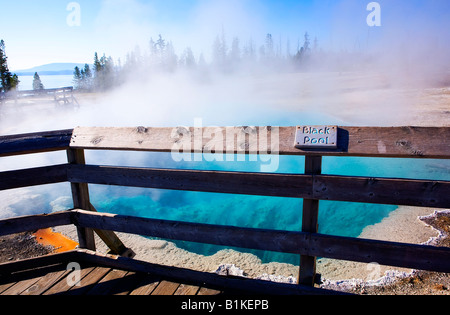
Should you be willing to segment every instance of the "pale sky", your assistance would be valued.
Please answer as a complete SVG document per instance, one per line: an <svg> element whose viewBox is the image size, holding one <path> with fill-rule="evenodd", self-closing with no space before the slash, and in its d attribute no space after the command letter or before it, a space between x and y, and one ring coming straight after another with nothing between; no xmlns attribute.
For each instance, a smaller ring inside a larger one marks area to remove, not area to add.
<svg viewBox="0 0 450 315"><path fill-rule="evenodd" d="M187 46L191 47L197 57L202 53L208 58L215 37L224 30L230 47L233 37L239 37L241 44L252 39L257 48L263 44L266 33L271 33L276 44L281 43L284 50L288 39L293 51L307 30L313 40L317 36L321 48L327 50L384 50L389 46L403 41L408 50L430 40L446 47L450 41L450 0L377 0L381 8L381 26L369 27L367 21L369 0L288 0L284 1L270 0L105 0L101 1L83 0L74 1L79 10L67 11L70 1L54 0L22 0L18 1L1 1L0 38L5 40L10 71L19 70L54 62L69 62L92 63L95 52L124 60L126 54L138 45L143 49L147 49L150 38L157 39L159 34L173 42L177 53L181 53ZM77 25L71 26L66 19L76 16L71 21Z"/></svg>

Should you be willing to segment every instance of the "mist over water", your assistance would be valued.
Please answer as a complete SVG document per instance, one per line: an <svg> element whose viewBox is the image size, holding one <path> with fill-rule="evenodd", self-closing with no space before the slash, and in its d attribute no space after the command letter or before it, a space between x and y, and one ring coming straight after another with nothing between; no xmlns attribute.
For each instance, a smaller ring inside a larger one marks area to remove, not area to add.
<svg viewBox="0 0 450 315"><path fill-rule="evenodd" d="M425 3L423 13L415 13L415 23L408 22L408 6L380 1L386 13L382 28L368 30L364 24L368 13L359 1L342 1L330 15L330 24L334 31L331 37L319 38L319 48L311 58L308 67L296 67L288 62L268 66L254 61L243 60L230 71L224 71L223 64L215 64L211 56L205 66L189 69L180 67L175 71L151 71L140 63L131 68L125 80L107 92L76 94L81 107L63 107L29 101L17 105L8 103L0 107L0 135L73 128L79 126L135 127L140 126L162 127L193 126L195 119L201 119L204 126L293 126L297 125L396 126L420 124L412 110L427 89L438 89L450 86L448 19L431 21L426 16L429 5ZM92 203L99 211L161 219L236 226L297 231L301 229L302 201L297 199L182 192L90 185ZM325 157L323 173L358 176L414 178L450 180L450 163L445 161L343 158ZM397 207L392 206L320 201L319 233L357 237L367 225L378 223ZM261 161L229 162L175 162L169 154L86 151L87 164L259 172L261 168ZM72 207L69 183L0 193L0 218L68 209ZM238 11L236 24L231 20L216 26L213 34L199 33L208 40L202 47L212 48L216 34L220 40L223 31L230 50L233 36L240 36L242 50L253 38L255 51L264 45L264 35L270 30L260 32L263 21L257 18L250 19L255 26L246 28L243 22L248 15L242 2L232 1ZM0 171L66 163L65 152L20 157L0 158ZM215 1L198 8L195 14L197 21L212 20L212 13L226 7L230 20L234 11L223 1ZM136 27L132 19L126 19L129 29L113 24L119 38L130 32L133 38L157 39L156 33ZM305 158L280 156L278 173L303 173ZM178 242L179 246L202 254L214 254L218 247ZM265 261L276 260L298 264L298 257L256 252ZM364 36L351 31L354 19L362 20ZM275 36L283 39L281 45L286 55L287 37ZM141 56L149 54L148 49L141 45ZM297 41L292 37L291 47L293 55ZM104 28L108 30L108 19L104 19ZM175 46L180 38L173 34ZM362 8L357 18L351 16ZM298 37L302 38L305 30L300 30ZM199 42L199 38L191 38L192 42ZM187 33L194 34L194 27Z"/></svg>

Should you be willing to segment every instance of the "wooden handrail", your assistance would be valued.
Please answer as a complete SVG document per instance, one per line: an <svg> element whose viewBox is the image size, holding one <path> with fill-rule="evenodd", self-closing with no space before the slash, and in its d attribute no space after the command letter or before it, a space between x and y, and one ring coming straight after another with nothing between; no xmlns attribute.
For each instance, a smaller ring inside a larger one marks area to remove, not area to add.
<svg viewBox="0 0 450 315"><path fill-rule="evenodd" d="M73 129L69 129L67 130L51 131L16 135L6 136L0 136L0 157L20 155L27 154L47 152L63 150L67 150L69 147L71 136L72 138Z"/></svg>
<svg viewBox="0 0 450 315"><path fill-rule="evenodd" d="M355 202L380 204L420 206L425 207L446 208L450 207L450 181L418 180L404 179L319 175L285 174L253 173L166 169L158 169L81 165L69 165L67 170L69 182L162 189L234 194L267 196Z"/></svg>
<svg viewBox="0 0 450 315"><path fill-rule="evenodd" d="M47 94L55 94L59 92L68 92L73 93L74 88L71 85L70 87L52 88L48 89L28 90L18 90L6 92L2 92L1 95L4 99L13 98L27 96L31 96Z"/></svg>
<svg viewBox="0 0 450 315"><path fill-rule="evenodd" d="M408 179L315 175L287 174L273 174L230 172L158 169L63 164L59 165L12 171L0 172L0 191L4 190L65 182L161 189L233 194L315 199L365 203L443 208L450 208L450 181L414 180Z"/></svg>
<svg viewBox="0 0 450 315"><path fill-rule="evenodd" d="M276 136L272 136L274 127L255 127L251 130L257 130L257 134L249 136L249 131L243 127L216 128L208 127L197 131L202 136L202 140L195 146L186 146L182 149L188 149L187 153L191 152L208 153L212 151L235 154L266 154L299 155L342 156L378 157L413 158L446 159L450 158L450 127L339 127L338 136L338 150L302 150L294 147L295 127L279 127ZM0 157L6 156L62 150L70 147L76 149L149 151L154 152L170 152L185 141L193 144L196 133L195 128L96 128L78 127L74 129L7 136L0 136ZM247 135L241 138L243 142L239 143L236 138L227 143L226 134L227 130L231 135L237 135L243 132ZM261 139L262 136L269 141L265 146L258 141L257 145L251 143L253 139ZM216 135L211 139L206 136L219 131L220 136ZM272 140L279 140L279 146L274 145ZM181 134L185 133L186 137L177 135L177 129Z"/></svg>
<svg viewBox="0 0 450 315"><path fill-rule="evenodd" d="M12 171L0 172L0 191L4 190L27 187L50 184L53 184L67 182L67 174L68 164L64 164L62 165L58 165L34 168L30 169L24 169Z"/></svg>
<svg viewBox="0 0 450 315"><path fill-rule="evenodd" d="M299 149L294 146L295 141L296 127L236 127L176 128L148 128L144 127L130 128L76 127L70 144L71 148L102 150L120 150L166 152L182 149L184 153L196 153L215 152L235 154L268 154L291 155L336 156L376 157L450 159L450 127L338 127L338 148L334 150L313 150Z"/></svg>
<svg viewBox="0 0 450 315"><path fill-rule="evenodd" d="M0 191L10 189L65 182L147 188L204 192L281 197L298 198L380 204L446 208L450 207L450 181L416 180L392 178L382 178L318 175L251 173L166 169L158 169L67 164L50 166L4 172L0 172Z"/></svg>

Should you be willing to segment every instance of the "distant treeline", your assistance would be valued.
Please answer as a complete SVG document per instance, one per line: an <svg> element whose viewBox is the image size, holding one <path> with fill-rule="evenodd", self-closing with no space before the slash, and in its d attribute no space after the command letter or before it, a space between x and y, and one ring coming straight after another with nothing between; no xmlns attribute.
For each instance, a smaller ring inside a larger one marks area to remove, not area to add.
<svg viewBox="0 0 450 315"><path fill-rule="evenodd" d="M213 71L225 74L258 71L271 71L282 72L291 71L328 70L340 71L346 70L354 64L357 58L361 58L363 55L345 52L337 53L327 53L319 48L319 43L316 37L312 42L309 34L305 33L302 41L298 41L296 49L292 49L289 40L282 44L281 39L277 42L270 33L264 37L264 44L257 48L253 40L249 40L243 43L238 37L233 38L230 46L227 41L224 31L215 38L212 47L211 61L207 63L202 52L197 58L189 46L178 57L172 42L165 40L160 34L156 41L151 37L148 48L144 53L139 46L127 54L126 59L123 65L120 59L115 63L112 58L104 55L100 59L96 51L94 58L93 70L87 63L82 69L75 67L74 72L74 82L75 88L85 90L106 90L118 86L129 78L138 77L164 72L172 73L181 70L208 72Z"/></svg>

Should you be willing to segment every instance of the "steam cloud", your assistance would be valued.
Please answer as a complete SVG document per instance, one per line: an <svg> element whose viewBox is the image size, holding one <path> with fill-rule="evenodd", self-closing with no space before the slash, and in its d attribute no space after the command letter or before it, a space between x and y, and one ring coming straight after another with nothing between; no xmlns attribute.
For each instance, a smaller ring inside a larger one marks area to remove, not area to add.
<svg viewBox="0 0 450 315"><path fill-rule="evenodd" d="M305 21L312 19L299 10L298 25L270 25L267 18L270 14L261 2L236 0L228 1L199 1L198 6L183 18L189 21L187 29L174 29L169 22L162 21L156 8L136 0L132 1L104 1L93 32L102 36L94 50L107 52L115 46L121 45L122 56L138 48L142 55L148 54L148 41L160 34L172 42L179 58L186 47L191 47L197 61L203 53L208 68L189 71L180 69L170 73L140 71L140 66L136 67L124 83L106 93L88 95L79 98L80 108L59 108L35 104L16 106L10 103L0 107L0 135L71 128L78 126L164 126L169 127L193 125L195 118L202 118L205 126L326 124L353 125L374 125L378 126L416 124L408 109L415 104L424 88L450 86L450 19L444 16L449 8L448 1L379 1L382 9L382 27L369 28L366 23L368 1L348 0L332 4L319 1L313 7L314 14L323 14L323 25L314 25L308 30ZM306 31L313 37L318 37L318 48L310 68L259 67L261 63L248 64L242 63L233 73L223 73L222 69L213 66L212 50L215 39L223 34L230 50L234 38L239 37L241 48L252 42L256 52L263 46L266 34L271 33L280 53L294 55L299 42L303 45L303 36ZM0 169L4 170L65 162L65 156L57 153L44 156L0 159ZM443 16L435 16L436 6L442 8ZM421 10L411 9L420 2Z"/></svg>

